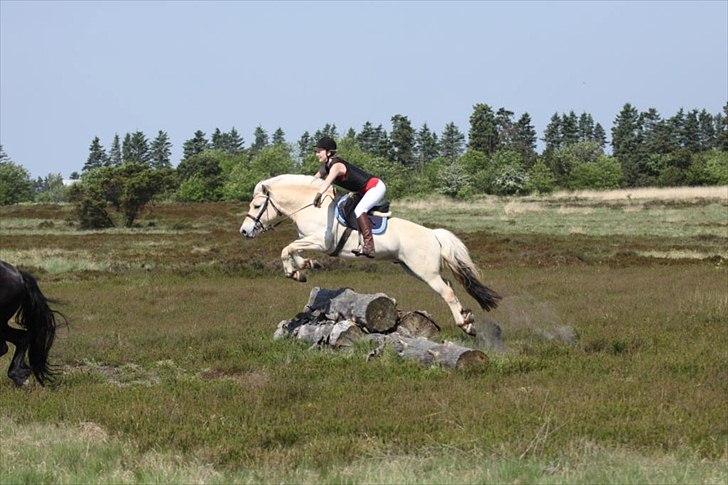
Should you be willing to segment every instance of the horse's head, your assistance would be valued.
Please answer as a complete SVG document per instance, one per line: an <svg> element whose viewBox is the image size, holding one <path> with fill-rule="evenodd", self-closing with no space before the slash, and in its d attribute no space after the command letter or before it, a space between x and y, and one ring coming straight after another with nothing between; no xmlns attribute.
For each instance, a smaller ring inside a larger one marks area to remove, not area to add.
<svg viewBox="0 0 728 485"><path fill-rule="evenodd" d="M261 183L256 186L252 200L249 205L249 210L239 230L241 235L245 237L252 238L269 229L271 222L283 214L276 205L268 185Z"/></svg>
<svg viewBox="0 0 728 485"><path fill-rule="evenodd" d="M308 212L313 205L314 196L321 186L322 181L311 176L296 174L286 174L277 176L260 182L256 185L249 209L240 228L241 236L252 238L271 228L274 220L280 217L289 217L295 221L300 217L308 217L312 215ZM330 187L326 193L333 199L333 191Z"/></svg>

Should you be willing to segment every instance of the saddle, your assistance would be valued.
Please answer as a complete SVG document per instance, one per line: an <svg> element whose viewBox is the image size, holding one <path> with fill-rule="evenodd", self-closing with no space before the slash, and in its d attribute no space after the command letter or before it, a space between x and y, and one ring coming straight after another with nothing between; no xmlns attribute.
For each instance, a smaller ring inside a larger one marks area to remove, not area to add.
<svg viewBox="0 0 728 485"><path fill-rule="evenodd" d="M335 214L338 221L342 225L353 230L359 230L354 212L355 207L360 202L362 195L355 193L349 193L335 198ZM388 218L391 216L389 200L384 202L372 208L368 213L369 218L372 226L372 234L377 235L382 234L386 231Z"/></svg>

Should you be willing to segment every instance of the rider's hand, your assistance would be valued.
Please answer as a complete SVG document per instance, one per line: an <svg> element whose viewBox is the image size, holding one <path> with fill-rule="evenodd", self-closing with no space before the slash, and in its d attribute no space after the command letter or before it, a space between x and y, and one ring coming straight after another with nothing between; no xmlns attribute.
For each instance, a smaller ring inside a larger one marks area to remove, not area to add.
<svg viewBox="0 0 728 485"><path fill-rule="evenodd" d="M317 193L314 199L313 204L316 207L320 207L321 205L322 194L321 193Z"/></svg>

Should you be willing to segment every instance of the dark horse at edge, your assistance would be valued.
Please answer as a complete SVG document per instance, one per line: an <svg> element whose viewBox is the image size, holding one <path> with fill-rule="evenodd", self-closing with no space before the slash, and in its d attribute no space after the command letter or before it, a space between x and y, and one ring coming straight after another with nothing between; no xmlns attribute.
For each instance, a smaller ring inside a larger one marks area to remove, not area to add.
<svg viewBox="0 0 728 485"><path fill-rule="evenodd" d="M48 355L55 338L58 317L65 319L60 313L50 308L47 303L52 302L43 295L34 277L28 273L20 270L5 262L0 260L0 357L9 351L6 341L11 343L16 347L7 375L17 386L22 386L32 373L42 386L53 379L53 370L48 361ZM16 314L15 321L20 328L11 327L8 322ZM27 364L25 357L27 351Z"/></svg>

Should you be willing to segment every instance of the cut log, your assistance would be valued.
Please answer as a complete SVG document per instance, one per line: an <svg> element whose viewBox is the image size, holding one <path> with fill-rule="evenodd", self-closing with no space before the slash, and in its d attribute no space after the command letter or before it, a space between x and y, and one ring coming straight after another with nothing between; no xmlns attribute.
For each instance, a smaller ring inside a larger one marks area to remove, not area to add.
<svg viewBox="0 0 728 485"><path fill-rule="evenodd" d="M418 337L431 338L436 336L440 333L440 328L429 314L423 311L398 311L398 321L396 331L400 334L407 337Z"/></svg>
<svg viewBox="0 0 728 485"><path fill-rule="evenodd" d="M365 334L353 321L347 320L335 323L329 338L329 345L336 347L348 347L352 345L363 338Z"/></svg>
<svg viewBox="0 0 728 485"><path fill-rule="evenodd" d="M315 287L311 292L308 302L303 312L322 311L327 319L335 321L346 320L351 320L365 328L370 332L385 332L394 328L397 323L396 301L383 293L371 294L360 294L348 289L324 289Z"/></svg>
<svg viewBox="0 0 728 485"><path fill-rule="evenodd" d="M439 365L447 368L464 369L485 365L488 361L487 355L478 350L460 346L451 342L447 342L440 344L421 337L414 338L406 337L396 332L388 335L376 334L370 336L371 340L378 343L379 347L370 353L370 357L375 357L381 354L384 347L391 347L401 358L415 360L424 365Z"/></svg>
<svg viewBox="0 0 728 485"><path fill-rule="evenodd" d="M293 334L297 339L305 341L313 345L324 345L328 344L330 336L335 325L332 321L328 323L318 324L305 324L297 327L293 332Z"/></svg>

